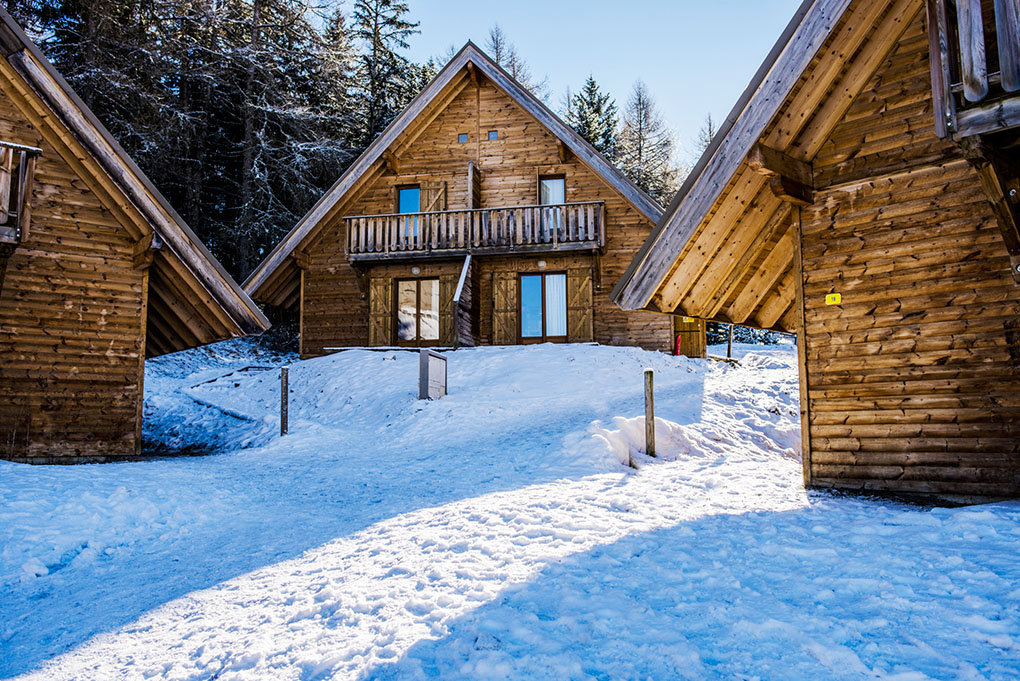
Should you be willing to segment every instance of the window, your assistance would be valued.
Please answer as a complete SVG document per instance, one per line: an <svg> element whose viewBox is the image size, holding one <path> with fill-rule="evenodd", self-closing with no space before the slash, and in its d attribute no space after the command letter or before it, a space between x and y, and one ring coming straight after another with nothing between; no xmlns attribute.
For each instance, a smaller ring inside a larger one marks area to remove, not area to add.
<svg viewBox="0 0 1020 681"><path fill-rule="evenodd" d="M558 176L543 176L539 178L539 204L545 206L565 204L565 179L563 175ZM541 227L544 240L548 241L552 240L552 230L561 228L563 221L562 209L543 209L541 213Z"/></svg>
<svg viewBox="0 0 1020 681"><path fill-rule="evenodd" d="M468 141L468 134L466 133L460 133L458 136L458 142L461 143L467 143Z"/></svg>
<svg viewBox="0 0 1020 681"><path fill-rule="evenodd" d="M395 315L397 345L424 345L437 343L439 339L439 279L434 279L397 280Z"/></svg>
<svg viewBox="0 0 1020 681"><path fill-rule="evenodd" d="M498 131L494 130L490 130L489 132L488 130L488 141L494 141L498 140Z"/></svg>
<svg viewBox="0 0 1020 681"><path fill-rule="evenodd" d="M567 332L566 274L562 273L553 274L521 274L520 279L520 336L523 343L548 342L566 342Z"/></svg>
<svg viewBox="0 0 1020 681"><path fill-rule="evenodd" d="M550 176L548 177L540 177L539 182L539 205L555 205L565 203L565 178L562 176Z"/></svg>
<svg viewBox="0 0 1020 681"><path fill-rule="evenodd" d="M420 185L410 185L397 188L397 212L401 214L416 213L420 212L421 206L421 190ZM411 237L417 236L417 216L401 219L398 237L405 240Z"/></svg>

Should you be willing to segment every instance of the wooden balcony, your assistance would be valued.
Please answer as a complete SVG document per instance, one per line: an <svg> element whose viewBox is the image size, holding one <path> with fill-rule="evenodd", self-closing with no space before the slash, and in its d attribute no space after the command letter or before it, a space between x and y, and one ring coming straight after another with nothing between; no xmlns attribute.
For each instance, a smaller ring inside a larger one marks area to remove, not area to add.
<svg viewBox="0 0 1020 681"><path fill-rule="evenodd" d="M478 255L599 249L605 244L605 211L603 201L541 206L520 206L486 209L472 209L402 214L345 217L347 256L350 261L391 260L447 257L470 254Z"/></svg>
<svg viewBox="0 0 1020 681"><path fill-rule="evenodd" d="M989 133L1020 126L1020 4L1013 0L927 0L929 39L936 118L936 129L940 137L957 138Z"/></svg>

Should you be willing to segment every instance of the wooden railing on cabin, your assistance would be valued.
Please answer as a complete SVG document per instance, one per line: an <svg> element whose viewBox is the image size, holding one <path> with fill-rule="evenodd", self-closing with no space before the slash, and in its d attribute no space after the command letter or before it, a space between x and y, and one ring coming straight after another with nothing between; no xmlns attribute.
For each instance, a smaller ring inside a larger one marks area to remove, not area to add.
<svg viewBox="0 0 1020 681"><path fill-rule="evenodd" d="M1013 94L1020 92L1020 3L1015 0L927 0L929 39L936 118L936 130L941 137L969 136L1020 125L1020 94Z"/></svg>
<svg viewBox="0 0 1020 681"><path fill-rule="evenodd" d="M603 201L550 205L539 205L398 214L354 216L345 217L348 259L356 260L396 258L427 255L440 256L461 253L500 253L504 252L564 250L602 247L605 241L605 211Z"/></svg>

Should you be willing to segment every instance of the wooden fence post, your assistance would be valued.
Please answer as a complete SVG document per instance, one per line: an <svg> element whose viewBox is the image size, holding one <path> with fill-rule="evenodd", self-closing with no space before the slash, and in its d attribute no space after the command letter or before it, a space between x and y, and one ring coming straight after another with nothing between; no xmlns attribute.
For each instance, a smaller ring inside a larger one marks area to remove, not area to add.
<svg viewBox="0 0 1020 681"><path fill-rule="evenodd" d="M732 355L733 333L734 325L731 323L729 326L728 332L727 355L727 359L731 359Z"/></svg>
<svg viewBox="0 0 1020 681"><path fill-rule="evenodd" d="M289 367L285 366L281 368L280 380L281 378L281 392L280 407L281 419L280 430L281 436L288 433L289 403Z"/></svg>
<svg viewBox="0 0 1020 681"><path fill-rule="evenodd" d="M645 419L645 450L647 455L654 457L656 456L655 449L654 411L653 382L653 369L646 369L644 373Z"/></svg>

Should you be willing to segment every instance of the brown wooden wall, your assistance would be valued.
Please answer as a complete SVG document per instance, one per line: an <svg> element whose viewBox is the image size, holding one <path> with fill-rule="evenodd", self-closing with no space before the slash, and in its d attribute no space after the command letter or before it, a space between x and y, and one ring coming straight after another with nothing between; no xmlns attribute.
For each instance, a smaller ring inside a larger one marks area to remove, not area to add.
<svg viewBox="0 0 1020 681"><path fill-rule="evenodd" d="M344 256L343 216L394 213L394 188L408 183L443 182L447 187L447 209L468 208L469 162L474 161L482 173L481 208L536 204L538 175L565 174L567 202L606 201L606 252L597 268L591 255L575 256L536 255L528 258L475 258L472 270L473 294L471 306L478 311L476 341L491 344L492 273L512 265L537 272L537 260L559 263L568 259L592 268L596 286L593 294L594 340L608 344L627 344L665 350L671 346L671 319L648 312L624 312L610 302L608 294L654 225L585 165L569 154L561 161L558 140L510 98L484 79L479 87L469 83L406 149L401 148L397 172L380 173L348 200L325 228L304 249L302 356L320 355L325 347L368 344L369 340L367 282L360 283ZM411 265L370 268L372 277L382 270L406 276ZM497 130L499 140L487 141L488 130ZM457 143L459 133L468 133L468 143Z"/></svg>
<svg viewBox="0 0 1020 681"><path fill-rule="evenodd" d="M124 229L4 94L0 92L0 139L44 149L36 164L30 236L10 255L0 297L0 459L72 462L98 457L110 458L137 454L139 444L146 305L147 273L132 268L133 245Z"/></svg>
<svg viewBox="0 0 1020 681"><path fill-rule="evenodd" d="M952 145L934 136L926 34L920 16L837 126L814 161L816 186L844 183L816 193L814 204L801 210L803 276L810 455L807 473L809 484L869 490L1008 497L1020 492L1020 288L1011 278L1007 251L976 174ZM829 293L841 293L841 305L826 305Z"/></svg>

